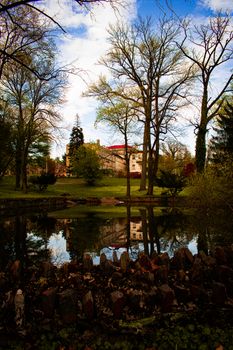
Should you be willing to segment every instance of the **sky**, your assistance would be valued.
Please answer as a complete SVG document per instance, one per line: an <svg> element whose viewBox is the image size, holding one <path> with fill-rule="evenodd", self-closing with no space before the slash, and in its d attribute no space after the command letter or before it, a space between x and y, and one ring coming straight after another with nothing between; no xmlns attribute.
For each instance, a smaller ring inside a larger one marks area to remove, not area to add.
<svg viewBox="0 0 233 350"><path fill-rule="evenodd" d="M44 0L44 5L47 13L51 15L66 31L66 35L60 32L57 42L59 53L59 60L60 64L71 64L75 72L69 76L69 85L65 92L65 102L60 108L60 112L62 116L63 120L60 126L62 127L62 135L57 135L57 142L53 144L51 155L53 158L62 156L65 152L65 147L69 140L70 135L76 119L76 115L79 115L80 124L83 129L84 137L85 142L95 142L100 139L100 144L107 146L122 143L120 135L114 134L105 126L102 125L95 128L96 111L98 104L94 98L84 97L83 94L87 89L89 84L97 80L100 74L108 74L105 68L98 63L99 59L105 54L108 48L107 33L107 29L110 24L115 24L119 19L129 24L139 16L150 16L156 20L161 12L159 11L158 1L160 5L160 9L167 11L166 5L166 0L117 0L124 2L124 6L118 6L115 10L108 4L97 4L93 6L90 13L84 10L80 11L80 5L74 5L74 1L70 0ZM233 0L168 0L175 12L180 16L188 16L198 23L202 23L205 18L212 15L221 9L233 11ZM193 128L184 123L185 127L180 141L187 145L192 154L194 154L195 144L195 138ZM222 79L225 75L220 72L216 79Z"/></svg>

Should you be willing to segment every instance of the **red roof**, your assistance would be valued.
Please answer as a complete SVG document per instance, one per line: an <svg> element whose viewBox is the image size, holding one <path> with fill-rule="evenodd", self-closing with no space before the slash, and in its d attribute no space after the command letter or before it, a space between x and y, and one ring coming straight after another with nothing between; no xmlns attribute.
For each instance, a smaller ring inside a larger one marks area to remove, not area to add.
<svg viewBox="0 0 233 350"><path fill-rule="evenodd" d="M117 145L109 146L106 148L111 149L125 149L125 145L124 144L122 145ZM132 146L128 146L128 148L132 148Z"/></svg>

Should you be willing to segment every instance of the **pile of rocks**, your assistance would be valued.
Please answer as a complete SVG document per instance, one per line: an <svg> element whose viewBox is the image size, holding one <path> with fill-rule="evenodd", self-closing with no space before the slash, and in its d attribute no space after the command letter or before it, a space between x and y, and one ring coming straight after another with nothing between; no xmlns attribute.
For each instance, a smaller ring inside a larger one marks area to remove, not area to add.
<svg viewBox="0 0 233 350"><path fill-rule="evenodd" d="M20 261L15 261L7 272L0 274L1 298L1 328L13 326L17 321L21 328L26 328L33 324L38 325L45 324L51 320L60 324L71 324L83 322L91 322L97 319L110 324L119 319L129 321L151 317L160 313L191 311L196 309L219 308L233 309L233 247L224 248L217 247L212 255L206 255L203 251L194 256L187 248L178 249L171 259L166 252L159 255L154 252L150 258L141 252L136 261L130 260L128 253L124 251L119 260L115 252L111 261L106 258L105 254L101 254L99 266L95 266L90 255L85 254L82 262L72 262L64 264L61 268L57 268L49 262L44 262L38 267L29 267L22 281L22 267ZM16 303L15 298L21 296L21 303ZM17 304L21 311L15 309ZM20 314L21 320L17 319Z"/></svg>

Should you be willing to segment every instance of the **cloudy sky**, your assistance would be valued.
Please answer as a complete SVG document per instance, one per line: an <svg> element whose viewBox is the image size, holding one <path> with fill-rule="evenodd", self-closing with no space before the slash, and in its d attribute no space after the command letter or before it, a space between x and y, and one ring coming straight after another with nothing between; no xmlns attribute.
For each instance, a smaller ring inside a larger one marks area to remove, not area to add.
<svg viewBox="0 0 233 350"><path fill-rule="evenodd" d="M91 12L81 11L79 5L71 6L74 1L70 0L44 0L47 12L62 25L67 34L59 34L58 46L60 53L59 59L62 64L72 64L78 74L70 75L69 80L69 86L66 91L65 96L66 101L60 110L63 117L63 125L64 129L62 138L59 139L58 144L53 146L52 153L52 157L60 156L65 153L65 146L69 141L69 137L74 124L76 113L80 118L80 122L83 129L85 142L95 141L99 139L102 145L109 145L121 142L119 136L111 134L106 127L100 126L96 129L94 125L96 114L97 102L93 99L82 96L89 83L96 80L101 73L106 73L103 67L98 64L100 57L104 55L108 47L107 38L107 29L109 25L116 23L119 19L128 23L132 21L139 15L156 17L159 13L157 2L165 6L165 0L121 0L124 6L117 6L117 10L112 8L109 4L101 4L93 6ZM167 0L172 4L173 8L178 15L188 15L193 17L197 22L221 9L233 11L233 0ZM192 128L187 128L184 137L181 141L187 144L191 152L194 153L194 136Z"/></svg>

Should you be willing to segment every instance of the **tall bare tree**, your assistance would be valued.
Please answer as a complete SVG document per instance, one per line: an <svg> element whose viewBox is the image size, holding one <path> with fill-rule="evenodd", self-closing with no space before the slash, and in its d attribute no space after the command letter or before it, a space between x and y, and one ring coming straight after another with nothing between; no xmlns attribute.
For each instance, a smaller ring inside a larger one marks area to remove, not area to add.
<svg viewBox="0 0 233 350"><path fill-rule="evenodd" d="M137 23L130 26L119 24L115 27L111 27L109 31L109 40L111 45L110 49L105 58L102 59L101 63L108 68L113 77L108 81L102 76L98 83L90 86L89 94L93 96L118 96L128 101L132 101L136 110L144 117L139 119L144 123L143 145L142 175L140 189L146 189L146 173L148 165L148 194L153 194L153 181L158 168L158 162L160 142L161 135L167 133L177 115L178 110L187 95L187 83L192 75L192 65L188 66L184 61L184 56L180 50L176 46L175 42L179 36L179 28L175 21L171 18L163 17L158 23L157 28L155 28L150 18L144 20L140 19Z"/></svg>
<svg viewBox="0 0 233 350"><path fill-rule="evenodd" d="M199 119L196 125L197 134L196 143L196 167L198 172L203 172L205 167L206 155L206 136L208 129L208 125L213 118L217 115L224 101L223 95L228 89L232 80L233 75L230 71L231 66L228 66L229 76L222 82L218 77L218 82L220 86L215 94L213 92L213 82L216 74L223 68L227 69L227 65L229 65L233 58L233 42L232 19L230 15L220 15L209 18L207 23L191 26L191 23L186 23L182 25L184 32L184 38L181 44L178 43L178 46L186 57L194 64L198 72L199 80L202 89L200 97L199 112Z"/></svg>

